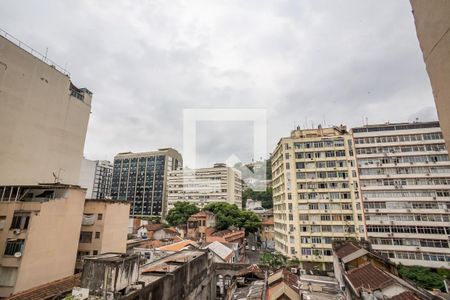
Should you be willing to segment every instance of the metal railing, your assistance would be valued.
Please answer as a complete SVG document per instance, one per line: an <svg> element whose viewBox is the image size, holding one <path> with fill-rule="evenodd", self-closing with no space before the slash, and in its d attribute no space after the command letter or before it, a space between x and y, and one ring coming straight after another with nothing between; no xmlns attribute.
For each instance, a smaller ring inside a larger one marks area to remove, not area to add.
<svg viewBox="0 0 450 300"><path fill-rule="evenodd" d="M57 64L53 61L48 58L47 55L45 55L34 49L30 46L26 44L4 30L0 28L0 36L2 36L22 49L26 51L35 57L54 68L60 72L68 76L70 76L70 72L69 72L64 68Z"/></svg>

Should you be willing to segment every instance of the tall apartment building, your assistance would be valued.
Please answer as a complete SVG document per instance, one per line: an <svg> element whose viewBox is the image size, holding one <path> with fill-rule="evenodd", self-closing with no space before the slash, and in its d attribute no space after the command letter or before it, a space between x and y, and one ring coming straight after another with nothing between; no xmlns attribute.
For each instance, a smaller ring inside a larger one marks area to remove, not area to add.
<svg viewBox="0 0 450 300"><path fill-rule="evenodd" d="M157 151L138 153L127 152L116 155L114 159L114 166L111 193L112 199L119 200L125 200L131 202L131 216L165 216L167 209L167 178L170 171L178 169L182 167L182 156L177 150L170 148L164 148Z"/></svg>
<svg viewBox="0 0 450 300"><path fill-rule="evenodd" d="M75 186L53 184L51 185L14 186L0 186L0 298L72 275L74 271L85 198L85 190Z"/></svg>
<svg viewBox="0 0 450 300"><path fill-rule="evenodd" d="M397 263L408 265L420 265L430 267L450 267L450 251L448 239L450 235L450 162L438 122L427 122L425 123L409 123L370 125L352 129L353 133L365 214L367 233L374 249L381 252Z"/></svg>
<svg viewBox="0 0 450 300"><path fill-rule="evenodd" d="M424 60L433 91L433 94L441 126L446 143L447 149L450 149L450 84L450 20L450 1L446 0L420 1L422 0L410 0L413 12L418 39L423 53Z"/></svg>
<svg viewBox="0 0 450 300"><path fill-rule="evenodd" d="M273 197L274 211L275 249L285 255L299 258L304 268L320 267L328 270L332 269L332 241L336 239L365 237L362 206L359 191L357 168L354 153L352 137L343 125L339 127L311 129L302 130L298 128L292 131L289 137L281 138L271 157L272 169Z"/></svg>
<svg viewBox="0 0 450 300"><path fill-rule="evenodd" d="M80 171L80 167L91 106L92 93L84 88L79 89L71 81L67 72L43 56L41 60L37 57L38 53L21 42L14 43L10 40L3 37L4 32L0 30L0 139L2 143L0 150L0 183L4 185L29 185L41 183L58 182L73 184L77 184Z"/></svg>
<svg viewBox="0 0 450 300"><path fill-rule="evenodd" d="M91 199L105 199L110 198L111 194L111 188L113 168L113 164L106 160L90 160L83 158L81 165L80 175L78 184L82 187L87 189L86 198Z"/></svg>
<svg viewBox="0 0 450 300"><path fill-rule="evenodd" d="M96 255L108 252L126 253L126 246L130 208L130 203L123 201L119 201L99 199L86 199L84 209L79 241L77 257L77 269L81 269L81 258L86 255Z"/></svg>
<svg viewBox="0 0 450 300"><path fill-rule="evenodd" d="M222 163L216 163L213 168L202 168L190 170L189 169L179 170L169 172L168 181L168 210L172 209L175 203L181 201L186 201L194 204L201 208L210 203L215 202L227 202L231 204L235 204L242 209L242 187L241 172Z"/></svg>

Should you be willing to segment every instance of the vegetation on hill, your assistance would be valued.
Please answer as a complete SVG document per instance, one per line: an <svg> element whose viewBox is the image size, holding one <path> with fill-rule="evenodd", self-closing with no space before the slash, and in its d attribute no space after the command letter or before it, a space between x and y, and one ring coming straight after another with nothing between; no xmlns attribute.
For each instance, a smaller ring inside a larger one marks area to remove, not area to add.
<svg viewBox="0 0 450 300"><path fill-rule="evenodd" d="M192 204L188 202L176 202L173 209L169 210L167 217L166 215L166 220L170 226L175 226L186 223L190 216L198 212L199 212L199 210L195 204Z"/></svg>
<svg viewBox="0 0 450 300"><path fill-rule="evenodd" d="M272 187L268 187L267 189L266 187L266 191L254 191L250 188L245 189L242 194L242 198L243 206L245 208L247 199L249 199L261 201L261 206L264 208L269 209L273 207L272 191Z"/></svg>
<svg viewBox="0 0 450 300"><path fill-rule="evenodd" d="M445 291L443 280L450 278L450 270L442 268L434 271L429 268L418 266L407 266L399 265L399 272L401 276L410 280L414 282L419 286L428 290L436 289L440 289L441 291Z"/></svg>
<svg viewBox="0 0 450 300"><path fill-rule="evenodd" d="M255 213L247 211L243 211L239 209L236 205L225 202L215 202L207 205L204 209L212 212L216 215L217 221L216 229L223 230L227 229L232 226L245 229L247 233L251 232L252 233L257 232L261 225L261 221Z"/></svg>

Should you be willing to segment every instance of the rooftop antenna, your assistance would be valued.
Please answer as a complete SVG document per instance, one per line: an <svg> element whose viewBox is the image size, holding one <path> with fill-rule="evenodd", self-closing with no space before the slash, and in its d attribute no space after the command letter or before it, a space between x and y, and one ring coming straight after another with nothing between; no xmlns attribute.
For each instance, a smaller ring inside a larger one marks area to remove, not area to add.
<svg viewBox="0 0 450 300"><path fill-rule="evenodd" d="M368 121L368 117L365 118L366 122L367 127L369 125Z"/></svg>

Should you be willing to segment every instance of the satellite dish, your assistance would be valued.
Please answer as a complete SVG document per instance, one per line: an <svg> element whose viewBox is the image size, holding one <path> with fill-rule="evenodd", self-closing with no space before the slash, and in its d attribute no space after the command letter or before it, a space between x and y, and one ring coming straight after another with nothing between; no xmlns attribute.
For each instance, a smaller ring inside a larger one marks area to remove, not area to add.
<svg viewBox="0 0 450 300"><path fill-rule="evenodd" d="M16 252L15 254L14 252L14 257L19 258L23 255L22 254L21 252Z"/></svg>

